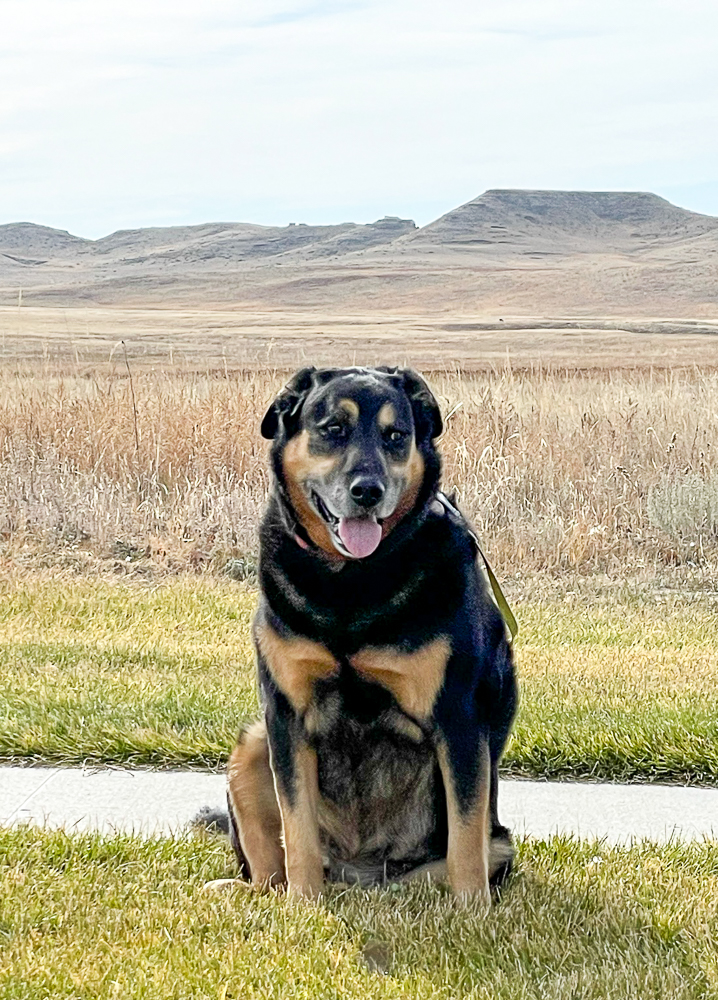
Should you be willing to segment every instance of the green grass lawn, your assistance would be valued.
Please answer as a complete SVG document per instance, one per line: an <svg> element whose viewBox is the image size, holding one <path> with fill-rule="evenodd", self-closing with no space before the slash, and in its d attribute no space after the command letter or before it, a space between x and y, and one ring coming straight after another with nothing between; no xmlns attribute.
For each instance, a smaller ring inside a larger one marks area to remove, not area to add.
<svg viewBox="0 0 718 1000"><path fill-rule="evenodd" d="M409 886L389 890L333 889L315 905L238 889L222 894L203 893L203 882L233 870L227 845L211 838L142 841L128 837L77 835L24 828L0 832L0 997L4 1000L171 998L334 1000L338 998L419 998L433 1000L464 998L570 1000L711 998L718 995L718 844L656 846L647 843L624 850L559 838L520 845L518 870L487 917L472 908L462 909L443 887Z"/></svg>
<svg viewBox="0 0 718 1000"><path fill-rule="evenodd" d="M215 767L224 762L242 720L257 710L249 624L256 594L244 585L205 578L175 578L155 587L89 578L46 575L6 577L0 583L0 760L69 763L94 762ZM530 776L714 782L718 779L718 686L715 682L715 641L718 619L707 598L668 606L628 600L616 603L532 601L515 606L521 627L517 648L522 704L505 760L505 771Z"/></svg>

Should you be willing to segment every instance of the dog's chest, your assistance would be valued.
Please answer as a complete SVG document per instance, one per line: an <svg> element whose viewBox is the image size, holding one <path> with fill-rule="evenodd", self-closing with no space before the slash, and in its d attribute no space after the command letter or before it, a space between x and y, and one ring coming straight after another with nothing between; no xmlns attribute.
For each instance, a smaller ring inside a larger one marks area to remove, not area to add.
<svg viewBox="0 0 718 1000"><path fill-rule="evenodd" d="M328 859L343 863L360 861L365 864L407 863L425 858L436 821L437 762L432 719L434 705L444 680L451 648L447 636L435 635L416 649L366 645L343 656L305 637L280 635L260 612L254 628L261 666L292 705L317 756L319 789L318 819Z"/></svg>
<svg viewBox="0 0 718 1000"><path fill-rule="evenodd" d="M304 637L280 635L269 623L264 615L260 615L255 624L255 637L260 657L273 681L287 698L298 715L306 718L309 725L321 725L319 718L313 724L311 718L325 701L329 712L329 692L345 701L345 709L362 714L378 701L385 700L387 695L400 711L420 724L430 718L438 694L442 687L451 650L449 639L443 635L433 637L417 648L409 650L396 646L385 645L377 646L367 645L344 656L338 655L323 644Z"/></svg>
<svg viewBox="0 0 718 1000"><path fill-rule="evenodd" d="M402 712L388 691L363 680L353 672L345 671L340 678L317 683L313 702L304 718L307 735L317 754L319 792L320 796L318 818L327 857L337 862L403 862L424 857L435 823L435 791L437 767L435 748L430 727L419 723Z"/></svg>

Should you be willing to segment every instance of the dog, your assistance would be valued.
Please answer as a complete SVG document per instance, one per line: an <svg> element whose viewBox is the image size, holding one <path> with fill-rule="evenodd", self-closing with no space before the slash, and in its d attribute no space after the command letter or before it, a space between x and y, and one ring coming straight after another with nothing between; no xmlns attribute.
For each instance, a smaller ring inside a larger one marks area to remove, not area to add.
<svg viewBox="0 0 718 1000"><path fill-rule="evenodd" d="M491 888L510 872L513 856L511 837L497 815L498 765L516 711L517 693L511 646L503 619L478 570L476 538L456 507L439 490L441 464L435 441L443 431L439 405L424 380L410 369L384 368L301 369L273 401L262 422L261 434L271 441L272 488L260 531L260 599L253 626L263 718L242 731L227 767L230 834L242 873L259 887L287 886L289 893L314 899L327 881L370 885L419 878L446 879L458 897L488 902Z"/></svg>

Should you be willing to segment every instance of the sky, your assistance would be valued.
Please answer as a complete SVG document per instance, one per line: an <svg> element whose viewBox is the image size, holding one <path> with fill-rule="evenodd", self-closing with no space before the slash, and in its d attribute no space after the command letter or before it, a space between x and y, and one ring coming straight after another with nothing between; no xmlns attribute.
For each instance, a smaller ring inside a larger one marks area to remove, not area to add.
<svg viewBox="0 0 718 1000"><path fill-rule="evenodd" d="M709 0L222 0L0 0L0 222L32 221L94 239L118 229L238 220L263 224L365 222L394 214L424 224L492 187L652 191L695 211L718 215L718 2Z"/></svg>

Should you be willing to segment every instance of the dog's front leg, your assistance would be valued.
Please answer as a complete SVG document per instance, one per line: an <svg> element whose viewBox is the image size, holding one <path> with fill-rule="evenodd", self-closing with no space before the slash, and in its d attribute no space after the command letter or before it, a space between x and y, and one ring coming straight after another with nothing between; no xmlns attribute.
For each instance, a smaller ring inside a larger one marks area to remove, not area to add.
<svg viewBox="0 0 718 1000"><path fill-rule="evenodd" d="M272 770L281 813L286 872L289 892L302 897L314 898L321 892L324 874L318 823L318 782L316 753L306 742L301 721L281 694L277 693L272 710L266 711L270 746Z"/></svg>
<svg viewBox="0 0 718 1000"><path fill-rule="evenodd" d="M312 898L320 893L323 881L323 867L317 816L319 795L316 753L308 744L303 719L311 703L315 682L338 671L338 664L331 653L322 645L302 637L281 634L266 621L266 610L260 608L255 621L254 635L257 646L259 681L263 691L272 770L281 814L287 876L289 892Z"/></svg>
<svg viewBox="0 0 718 1000"><path fill-rule="evenodd" d="M277 790L281 812L289 893L314 899L321 891L324 875L317 815L318 796L317 763L315 751L305 744L297 749L294 762L294 781L288 786L277 780Z"/></svg>
<svg viewBox="0 0 718 1000"><path fill-rule="evenodd" d="M488 742L484 734L476 729L473 719L460 720L455 715L448 724L441 726L438 744L438 758L446 793L448 824L447 873L451 888L463 900L476 899L488 906L490 901L489 874L490 824L490 758Z"/></svg>

